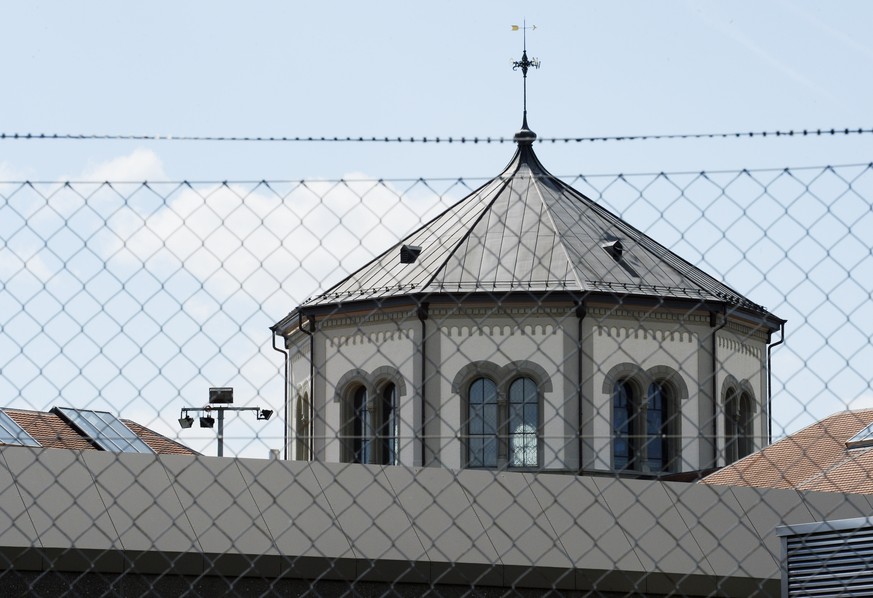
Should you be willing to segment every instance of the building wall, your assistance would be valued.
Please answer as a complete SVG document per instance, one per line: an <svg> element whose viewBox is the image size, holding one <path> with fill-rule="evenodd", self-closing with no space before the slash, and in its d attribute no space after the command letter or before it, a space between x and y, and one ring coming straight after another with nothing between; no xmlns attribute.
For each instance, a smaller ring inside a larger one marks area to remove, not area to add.
<svg viewBox="0 0 873 598"><path fill-rule="evenodd" d="M718 465L726 465L724 450L726 425L724 397L725 399L727 387L732 385L741 392L746 391L752 395L754 451L763 448L768 442L768 425L769 415L767 411L768 389L767 362L767 337L764 331L733 323L730 323L718 333L717 359L720 366L717 376L719 393L717 407L718 421Z"/></svg>
<svg viewBox="0 0 873 598"><path fill-rule="evenodd" d="M709 328L706 318L667 313L657 314L635 312L624 310L603 310L588 314L591 320L585 333L592 335L592 355L587 364L591 369L591 441L592 453L586 461L586 468L601 470L613 469L612 450L612 415L613 383L624 377L634 377L637 369L641 380L657 380L671 371L680 376L687 394L678 397L681 420L681 472L700 469L701 406L698 397L700 390L699 378L701 354L701 338L708 336Z"/></svg>
<svg viewBox="0 0 873 598"><path fill-rule="evenodd" d="M540 469L574 471L583 470L613 470L612 386L621 377L635 377L644 384L667 377L681 390L676 397L680 418L680 471L694 471L714 466L717 451L723 463L725 425L722 400L724 384L737 383L754 390L756 448L766 433L766 336L732 320L725 327L715 328L707 312L591 307L582 315L571 305L562 307L432 307L422 322L421 313L408 309L327 317L317 322L313 341L315 376L310 380L309 337L298 331L291 335L288 345L291 364L290 396L293 403L312 387L314 459L336 463L343 458L341 437L344 399L353 384L376 385L390 373L398 383L400 419L400 464L410 466L431 465L458 469L466 466L466 398L471 380L483 375L508 382L522 374L538 381L541 400L539 432L541 438ZM294 440L304 433L296 428L295 404L289 410L289 456L305 458ZM717 334L717 400L713 402L712 334ZM584 443L580 450L578 433L581 429Z"/></svg>
<svg viewBox="0 0 873 598"><path fill-rule="evenodd" d="M544 469L565 469L575 465L575 431L576 411L575 386L567 383L565 372L572 359L565 352L566 324L576 322L570 309L521 309L496 311L484 308L436 312L431 319L436 330L441 357L437 384L439 403L437 446L433 447L438 465L453 468L464 467L466 458L463 438L467 418L465 397L470 382L482 374L472 373L464 377L464 369L473 363L486 362L482 367L496 369L515 377L520 376L512 371L513 365L531 361L541 368L543 375L529 374L539 383L542 402L540 417L543 446L541 464Z"/></svg>

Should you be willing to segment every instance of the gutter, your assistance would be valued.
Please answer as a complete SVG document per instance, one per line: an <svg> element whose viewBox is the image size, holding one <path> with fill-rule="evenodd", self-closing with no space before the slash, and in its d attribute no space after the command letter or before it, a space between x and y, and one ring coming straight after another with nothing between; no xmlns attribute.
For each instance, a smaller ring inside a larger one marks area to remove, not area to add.
<svg viewBox="0 0 873 598"><path fill-rule="evenodd" d="M578 326L577 331L577 383L578 405L578 475L582 475L584 468L584 451L583 428L584 423L583 408L584 399L583 392L583 352L582 347L583 341L582 337L583 333L583 321L587 315L587 309L584 299L577 304L576 313Z"/></svg>
<svg viewBox="0 0 873 598"><path fill-rule="evenodd" d="M312 460L314 456L314 407L315 403L314 388L314 377L315 373L314 358L314 338L315 320L311 315L308 318L310 329L306 330L302 324L303 313L298 311L298 329L309 336L310 342L310 383L309 402L308 441L309 446L307 448L308 456L308 460Z"/></svg>
<svg viewBox="0 0 873 598"><path fill-rule="evenodd" d="M284 456L284 460L288 460L288 450L289 444L287 436L289 409L289 380L290 366L288 354L286 350L281 349L276 346L276 339L277 337L275 329L272 329L272 349L283 354L284 376L284 413L285 429Z"/></svg>
<svg viewBox="0 0 873 598"><path fill-rule="evenodd" d="M773 426L772 407L772 363L771 352L774 347L783 343L785 334L785 322L782 322L780 329L780 339L778 342L768 345L767 352L767 361L768 387L767 391L768 395L767 399L768 413L768 445L772 443Z"/></svg>
<svg viewBox="0 0 873 598"><path fill-rule="evenodd" d="M727 308L725 304L722 304L722 323L716 327L715 323L717 320L717 312L711 312L710 316L711 320L711 327L715 327L712 333L712 396L713 400L712 407L712 430L713 456L712 467L718 467L717 434L718 402L718 384L717 371L718 367L717 356L717 333L727 325Z"/></svg>
<svg viewBox="0 0 873 598"><path fill-rule="evenodd" d="M426 457L427 444L426 431L426 365L427 361L426 356L426 321L428 317L429 302L421 302L417 310L417 316L421 323L421 339L420 343L421 373L421 384L420 388L421 408L420 422L421 436L421 466L425 467L427 462Z"/></svg>

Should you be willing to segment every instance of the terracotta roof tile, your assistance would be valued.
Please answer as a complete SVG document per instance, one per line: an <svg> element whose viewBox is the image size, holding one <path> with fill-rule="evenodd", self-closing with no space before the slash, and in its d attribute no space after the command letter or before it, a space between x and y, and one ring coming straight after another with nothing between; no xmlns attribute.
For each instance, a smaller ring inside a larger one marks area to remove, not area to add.
<svg viewBox="0 0 873 598"><path fill-rule="evenodd" d="M153 450L157 453L162 454L171 454L194 455L199 453L181 444L131 420L123 419L122 421L136 434Z"/></svg>
<svg viewBox="0 0 873 598"><path fill-rule="evenodd" d="M97 450L90 442L70 427L58 416L52 413L14 409L3 409L9 416L44 447L49 448L60 448L78 450Z"/></svg>
<svg viewBox="0 0 873 598"><path fill-rule="evenodd" d="M873 421L873 409L837 413L730 465L704 478L700 483L708 484L776 488L852 493L873 493L873 447L850 449L846 448L846 442Z"/></svg>

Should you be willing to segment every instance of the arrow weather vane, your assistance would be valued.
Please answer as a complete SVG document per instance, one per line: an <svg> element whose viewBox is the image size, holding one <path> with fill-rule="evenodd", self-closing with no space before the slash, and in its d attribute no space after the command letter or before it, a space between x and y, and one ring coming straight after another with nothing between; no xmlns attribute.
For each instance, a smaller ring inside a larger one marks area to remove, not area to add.
<svg viewBox="0 0 873 598"><path fill-rule="evenodd" d="M521 69L523 76L523 100L524 114L526 119L526 81L528 69L532 67L536 69L540 68L540 62L537 58L529 59L526 52L526 31L529 29L533 31L536 30L535 24L530 27L526 26L526 21L524 21L521 27L517 25L512 25L512 31L523 30L523 53L520 61L513 61L513 71Z"/></svg>

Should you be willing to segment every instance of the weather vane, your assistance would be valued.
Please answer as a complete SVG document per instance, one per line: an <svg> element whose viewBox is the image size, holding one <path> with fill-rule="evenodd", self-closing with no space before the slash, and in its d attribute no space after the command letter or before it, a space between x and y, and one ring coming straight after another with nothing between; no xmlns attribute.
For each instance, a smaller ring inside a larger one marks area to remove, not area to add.
<svg viewBox="0 0 873 598"><path fill-rule="evenodd" d="M528 69L532 67L536 69L540 68L540 62L537 58L529 59L526 52L526 31L529 29L533 31L536 30L536 24L528 27L525 20L522 26L512 25L512 31L523 30L523 53L520 61L513 61L513 71L521 69L523 76L523 103L525 118L526 116L526 81Z"/></svg>

